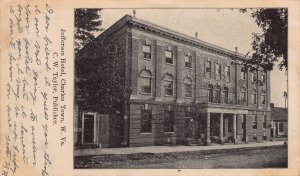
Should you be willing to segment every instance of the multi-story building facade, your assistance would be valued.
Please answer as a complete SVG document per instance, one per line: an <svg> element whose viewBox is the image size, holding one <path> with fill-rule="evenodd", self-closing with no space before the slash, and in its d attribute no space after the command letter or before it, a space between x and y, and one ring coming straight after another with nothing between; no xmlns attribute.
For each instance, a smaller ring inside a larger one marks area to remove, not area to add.
<svg viewBox="0 0 300 176"><path fill-rule="evenodd" d="M91 57L97 58L93 51L101 51L107 42L115 44L124 51L124 58L119 61L124 63L124 87L132 91L125 93L122 114L124 118L122 122L123 128L123 144L127 146L140 146L174 144L190 144L209 145L213 143L223 143L231 142L236 143L269 140L270 134L269 124L270 120L270 74L260 69L256 71L249 71L238 64L245 56L235 52L204 42L200 40L148 22L126 15L101 34L96 40L89 45L88 49L83 49L78 57L82 60ZM83 141L84 125L80 124L81 129L75 128L78 137L74 141ZM75 118L75 126L84 121L85 110L75 113L76 118L81 118L78 122ZM94 130L95 142L97 142L97 130ZM95 125L95 129L102 125Z"/></svg>

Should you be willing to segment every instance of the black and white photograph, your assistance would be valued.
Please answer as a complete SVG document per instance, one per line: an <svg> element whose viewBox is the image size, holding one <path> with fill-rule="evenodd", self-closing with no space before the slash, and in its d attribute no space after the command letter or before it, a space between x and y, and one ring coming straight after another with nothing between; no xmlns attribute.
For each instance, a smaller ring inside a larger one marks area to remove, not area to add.
<svg viewBox="0 0 300 176"><path fill-rule="evenodd" d="M280 8L134 8L130 9L122 8L74 8L74 61L73 144L74 169L223 169L288 168L288 8Z"/></svg>

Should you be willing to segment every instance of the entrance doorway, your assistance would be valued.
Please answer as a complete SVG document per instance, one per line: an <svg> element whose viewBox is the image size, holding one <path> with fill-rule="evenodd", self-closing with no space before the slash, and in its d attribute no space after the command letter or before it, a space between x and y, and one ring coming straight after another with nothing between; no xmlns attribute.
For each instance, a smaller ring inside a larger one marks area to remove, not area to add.
<svg viewBox="0 0 300 176"><path fill-rule="evenodd" d="M215 113L211 113L210 116L210 134L211 142L214 143L219 143L220 127L220 114Z"/></svg>
<svg viewBox="0 0 300 176"><path fill-rule="evenodd" d="M196 144L198 143L199 135L200 137L199 124L199 120L198 118L193 116L188 116L190 117L186 117L185 122L185 136L190 139L189 143L192 144Z"/></svg>
<svg viewBox="0 0 300 176"><path fill-rule="evenodd" d="M92 113L88 112L90 113L83 113L82 122L82 144L96 144L97 142L97 124L96 113Z"/></svg>
<svg viewBox="0 0 300 176"><path fill-rule="evenodd" d="M246 116L244 113L242 116L242 130L243 134L242 141L244 141L245 143L246 139Z"/></svg>
<svg viewBox="0 0 300 176"><path fill-rule="evenodd" d="M199 123L198 118L194 117L190 119L190 134L192 141L191 139L191 143L198 143L199 133Z"/></svg>

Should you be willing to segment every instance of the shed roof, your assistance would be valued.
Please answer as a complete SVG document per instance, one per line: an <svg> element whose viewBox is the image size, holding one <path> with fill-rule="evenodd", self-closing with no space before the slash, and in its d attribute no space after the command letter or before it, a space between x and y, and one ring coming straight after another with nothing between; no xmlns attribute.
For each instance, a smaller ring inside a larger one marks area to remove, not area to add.
<svg viewBox="0 0 300 176"><path fill-rule="evenodd" d="M272 107L271 110L271 119L274 120L286 120L287 122L288 118L288 110L287 108L277 107Z"/></svg>

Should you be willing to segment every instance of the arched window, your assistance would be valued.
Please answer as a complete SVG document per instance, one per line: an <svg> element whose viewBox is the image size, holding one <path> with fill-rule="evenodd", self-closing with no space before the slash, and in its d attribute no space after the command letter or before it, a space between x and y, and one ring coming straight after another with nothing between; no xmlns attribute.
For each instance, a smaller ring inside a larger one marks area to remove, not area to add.
<svg viewBox="0 0 300 176"><path fill-rule="evenodd" d="M256 71L252 71L251 77L251 81L254 82L256 81Z"/></svg>
<svg viewBox="0 0 300 176"><path fill-rule="evenodd" d="M226 87L224 87L224 103L228 104L228 88Z"/></svg>
<svg viewBox="0 0 300 176"><path fill-rule="evenodd" d="M240 104L245 104L247 100L247 97L246 88L242 87L241 89L240 96Z"/></svg>
<svg viewBox="0 0 300 176"><path fill-rule="evenodd" d="M140 73L140 81L141 93L150 94L151 94L151 79L152 75L150 71L144 70Z"/></svg>
<svg viewBox="0 0 300 176"><path fill-rule="evenodd" d="M208 86L208 100L209 102L213 102L213 86L214 85L210 84Z"/></svg>
<svg viewBox="0 0 300 176"><path fill-rule="evenodd" d="M243 68L241 70L241 79L244 80L246 79L246 73L247 75L246 71L246 70L247 69Z"/></svg>
<svg viewBox="0 0 300 176"><path fill-rule="evenodd" d="M261 102L263 105L266 104L266 94L264 90L262 90L261 95L262 99Z"/></svg>
<svg viewBox="0 0 300 176"><path fill-rule="evenodd" d="M252 104L256 104L257 102L257 96L256 91L254 88L251 92L251 102Z"/></svg>
<svg viewBox="0 0 300 176"><path fill-rule="evenodd" d="M184 88L185 92L185 97L192 97L192 82L191 78L185 78L184 83L185 90Z"/></svg>
<svg viewBox="0 0 300 176"><path fill-rule="evenodd" d="M261 76L261 80L262 84L264 84L266 80L266 73L264 71Z"/></svg>
<svg viewBox="0 0 300 176"><path fill-rule="evenodd" d="M221 88L218 84L216 87L216 98L214 102L215 103L220 103L221 101Z"/></svg>
<svg viewBox="0 0 300 176"><path fill-rule="evenodd" d="M173 84L174 86L173 76L170 74L166 74L164 78L164 91L166 96L172 96L173 94Z"/></svg>

